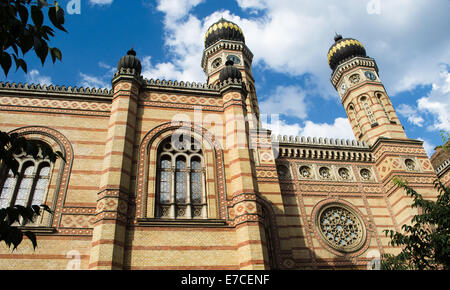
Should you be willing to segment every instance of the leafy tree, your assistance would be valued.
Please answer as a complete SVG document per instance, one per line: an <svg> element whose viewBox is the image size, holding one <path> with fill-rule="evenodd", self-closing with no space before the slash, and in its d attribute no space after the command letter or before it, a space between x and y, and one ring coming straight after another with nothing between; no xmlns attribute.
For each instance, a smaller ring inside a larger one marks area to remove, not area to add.
<svg viewBox="0 0 450 290"><path fill-rule="evenodd" d="M434 184L438 192L438 196L436 201L425 199L403 180L399 178L394 178L394 182L400 188L404 188L408 196L413 198L412 208L421 208L421 213L416 215L412 218L411 225L402 225L403 234L392 230L384 230L385 234L390 237L392 246L399 246L403 249L398 255L386 254L382 257L381 268L388 270L425 270L450 269L450 188L444 186L438 179Z"/></svg>
<svg viewBox="0 0 450 290"><path fill-rule="evenodd" d="M49 26L44 24L44 7L48 7L48 16L53 26L60 30L67 32L63 26L64 22L64 10L59 6L57 1L51 6L44 0L0 0L0 45L1 49L0 56L0 63L6 77L11 67L13 59L16 65L16 71L20 68L27 74L27 64L23 58L27 52L33 49L43 65L49 53L54 64L56 59L61 60L63 55L57 47L49 47L47 42L50 41L50 37L54 37L55 33L54 29ZM22 57L20 57L19 48L21 53ZM31 22L28 21L31 16Z"/></svg>
<svg viewBox="0 0 450 290"><path fill-rule="evenodd" d="M24 236L28 237L31 241L35 249L37 245L35 233L28 231L22 232L20 226L25 226L31 222L44 211L53 213L47 205L33 205L29 207L25 207L17 205L11 207L0 209L0 242L4 241L8 247L14 246L13 249L14 251L22 241ZM15 176L20 175L19 169L19 164L14 155L23 152L31 156L35 159L38 157L39 151L43 158L48 158L51 162L55 162L57 158L65 159L62 153L58 151L54 152L50 147L34 140L30 140L20 136L16 133L10 134L0 131L0 165L5 166L13 172Z"/></svg>

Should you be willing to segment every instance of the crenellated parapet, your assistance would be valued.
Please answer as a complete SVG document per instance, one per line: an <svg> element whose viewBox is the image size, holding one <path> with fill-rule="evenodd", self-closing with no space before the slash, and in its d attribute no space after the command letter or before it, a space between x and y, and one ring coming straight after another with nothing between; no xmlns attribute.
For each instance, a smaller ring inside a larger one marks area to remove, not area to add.
<svg viewBox="0 0 450 290"><path fill-rule="evenodd" d="M450 159L448 159L446 160L437 167L436 170L435 169L437 175L439 176L441 175L450 168Z"/></svg>
<svg viewBox="0 0 450 290"><path fill-rule="evenodd" d="M327 145L345 147L368 148L370 147L367 144L367 143L359 141L347 139L340 139L316 137L293 136L283 135L272 135L272 141L280 143L300 144L319 145Z"/></svg>
<svg viewBox="0 0 450 290"><path fill-rule="evenodd" d="M51 85L20 83L0 82L0 92L5 92L17 94L18 93L28 92L33 93L56 94L65 93L63 94L78 95L84 95L107 96L112 96L113 92L111 89L103 88L88 88L73 86L59 86Z"/></svg>
<svg viewBox="0 0 450 290"><path fill-rule="evenodd" d="M278 157L287 158L310 159L343 161L366 162L374 162L374 157L368 145L364 142L353 140L347 140L341 139L308 137L272 135L272 140L274 148L278 148Z"/></svg>

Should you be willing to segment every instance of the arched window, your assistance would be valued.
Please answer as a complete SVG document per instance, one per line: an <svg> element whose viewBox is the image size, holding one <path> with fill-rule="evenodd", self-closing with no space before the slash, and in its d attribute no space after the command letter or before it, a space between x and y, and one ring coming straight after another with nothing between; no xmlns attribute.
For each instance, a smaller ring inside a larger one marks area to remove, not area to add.
<svg viewBox="0 0 450 290"><path fill-rule="evenodd" d="M205 172L205 167L201 147L199 143L193 138L189 140L181 142L172 142L171 137L162 142L158 150L157 183L156 194L157 192L156 214L158 218L187 219L202 219L207 218L206 199Z"/></svg>
<svg viewBox="0 0 450 290"><path fill-rule="evenodd" d="M390 122L392 122L391 118L388 112L387 111L387 110L384 103L383 102L383 95L381 93L377 93L376 95L379 102L382 107L385 114L387 118Z"/></svg>
<svg viewBox="0 0 450 290"><path fill-rule="evenodd" d="M374 125L376 122L375 118L372 111L371 106L370 106L368 98L366 96L362 96L360 100L366 112L368 118L371 124Z"/></svg>
<svg viewBox="0 0 450 290"><path fill-rule="evenodd" d="M357 118L355 108L354 110L353 104L350 104L348 108L349 108L350 116L352 118L353 118L360 133L361 135L362 133L362 132L359 122Z"/></svg>
<svg viewBox="0 0 450 290"><path fill-rule="evenodd" d="M47 161L39 158L35 160L25 156L17 157L21 162L19 169L20 174L15 177L11 169L2 179L0 195L0 208L4 208L16 205L21 205L27 207L33 205L42 205L50 176L50 163Z"/></svg>

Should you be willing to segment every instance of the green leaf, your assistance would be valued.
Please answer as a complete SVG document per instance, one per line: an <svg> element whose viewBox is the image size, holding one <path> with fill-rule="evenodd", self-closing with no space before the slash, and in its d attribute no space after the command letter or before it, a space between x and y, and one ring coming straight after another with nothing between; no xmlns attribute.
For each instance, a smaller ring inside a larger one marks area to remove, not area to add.
<svg viewBox="0 0 450 290"><path fill-rule="evenodd" d="M40 206L36 205L32 205L31 207L34 211L37 216L39 216L41 211L41 210Z"/></svg>
<svg viewBox="0 0 450 290"><path fill-rule="evenodd" d="M41 27L42 26L44 17L41 8L38 6L31 6L31 17L33 21L33 22L37 27Z"/></svg>
<svg viewBox="0 0 450 290"><path fill-rule="evenodd" d="M65 32L67 32L62 25L65 23L64 14L64 10L57 5L54 7L50 7L48 13L49 18L53 25L57 28Z"/></svg>
<svg viewBox="0 0 450 290"><path fill-rule="evenodd" d="M23 233L32 243L34 251L36 249L37 245L36 235L33 232L27 231Z"/></svg>
<svg viewBox="0 0 450 290"><path fill-rule="evenodd" d="M24 26L27 24L28 19L29 15L28 10L24 5L18 4L18 10L21 21ZM20 2L15 2L18 3Z"/></svg>
<svg viewBox="0 0 450 290"><path fill-rule="evenodd" d="M16 64L16 71L20 68L18 67L22 68L22 69L26 74L27 72L27 66L26 62L22 59L18 58L14 55L12 56L14 56L14 60Z"/></svg>
<svg viewBox="0 0 450 290"><path fill-rule="evenodd" d="M35 45L35 51L36 55L40 58L42 65L44 65L49 50L47 44L44 39L39 39L39 41L37 42L39 45L37 49Z"/></svg>
<svg viewBox="0 0 450 290"><path fill-rule="evenodd" d="M41 207L46 211L52 214L53 214L53 212L47 205L43 204L41 204Z"/></svg>
<svg viewBox="0 0 450 290"><path fill-rule="evenodd" d="M4 72L7 77L9 71L12 64L12 62L10 54L5 52L2 52L1 57L1 65Z"/></svg>
<svg viewBox="0 0 450 290"><path fill-rule="evenodd" d="M16 222L19 222L19 214L17 209L12 207L7 207L9 208L6 208L8 224L10 225Z"/></svg>
<svg viewBox="0 0 450 290"><path fill-rule="evenodd" d="M62 59L62 55L61 51L57 48L55 47L56 48L51 48L50 51L53 63L55 63L56 59L57 59L61 61Z"/></svg>
<svg viewBox="0 0 450 290"><path fill-rule="evenodd" d="M8 238L9 240L13 245L14 246L13 251L18 248L16 247L22 242L23 238L23 233L16 227L11 227L9 232L8 234Z"/></svg>

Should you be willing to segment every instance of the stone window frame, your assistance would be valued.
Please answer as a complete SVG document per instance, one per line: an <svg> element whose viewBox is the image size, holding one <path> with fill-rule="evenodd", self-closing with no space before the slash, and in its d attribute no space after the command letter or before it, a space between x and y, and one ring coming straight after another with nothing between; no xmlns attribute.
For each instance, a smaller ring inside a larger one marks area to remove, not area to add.
<svg viewBox="0 0 450 290"><path fill-rule="evenodd" d="M390 105L389 100L389 99L383 92L377 91L374 94L375 98L378 102L382 108L384 112L386 117L391 124L396 124L396 123L393 119L394 117L388 110L387 106Z"/></svg>
<svg viewBox="0 0 450 290"><path fill-rule="evenodd" d="M350 258L359 256L368 250L373 233L373 226L358 208L349 202L338 197L330 197L316 203L311 213L310 218L312 222L311 226L314 236L325 249L337 256L342 256ZM362 232L363 236L358 244L349 249L345 250L337 248L332 245L323 237L318 225L318 220L322 212L328 208L332 207L334 206L342 207L347 210L357 217L363 228Z"/></svg>
<svg viewBox="0 0 450 290"><path fill-rule="evenodd" d="M357 166L357 170L359 178L359 179L361 182L370 183L375 183L377 182L377 178L374 170L373 167L369 166ZM362 177L361 172L364 168L370 172L370 178L367 180Z"/></svg>
<svg viewBox="0 0 450 290"><path fill-rule="evenodd" d="M139 155L137 167L136 190L136 223L145 226L180 226L198 221L194 224L212 226L223 226L226 222L228 217L226 195L225 171L224 162L224 154L220 143L215 138L213 134L203 127L187 122L178 121L180 122L169 122L158 125L149 131L143 138L139 147ZM201 140L203 156L206 167L207 205L207 219L197 220L188 219L184 220L180 219L176 220L163 219L157 218L155 214L156 180L157 150L161 142L172 135L176 131L184 131L194 136L197 140Z"/></svg>
<svg viewBox="0 0 450 290"><path fill-rule="evenodd" d="M206 175L206 168L205 163L201 149L195 152L188 149L183 151L175 149L172 145L170 151L163 148L171 137L167 137L159 146L158 151L158 162L156 168L156 184L155 213L155 217L163 219L207 219L207 198ZM201 204L196 204L192 203L191 196L191 177L192 173L200 173L201 182ZM161 193L160 184L161 172L170 172L170 193L169 203L161 203L160 199ZM184 183L186 199L185 202L178 202L176 196L177 174L184 171L185 175ZM161 168L161 161L163 156L170 156L171 164L170 168ZM194 157L200 159L200 169L192 169L190 165ZM177 161L179 157L184 157L185 163L185 168L177 168ZM199 216L195 216L195 208L201 208L201 213ZM178 215L178 209L184 209L184 216ZM163 209L168 209L168 214L166 217L163 213Z"/></svg>
<svg viewBox="0 0 450 290"><path fill-rule="evenodd" d="M417 157L413 156L400 156L400 159L402 166L403 169L408 172L423 172L423 170ZM408 159L413 161L415 166L415 169L412 170L407 167L406 162Z"/></svg>
<svg viewBox="0 0 450 290"><path fill-rule="evenodd" d="M36 159L31 156L26 155L25 153L17 154L15 157L19 164L18 170L21 174L21 176L14 176L11 170L7 173L6 168L2 168L2 172L0 180L0 199L3 192L4 183L11 177L13 180L12 192L6 207L11 207L18 204L17 198L18 198L23 180L27 178L31 180L31 184L28 186L25 200L25 204L19 204L26 207L33 205L39 206L43 203L48 192L53 174L54 164L47 158L43 158L42 152L39 152ZM41 180L45 180L46 183L42 197L38 203L32 203L35 198L37 184ZM41 172L45 166L49 168L48 174L45 176L40 176ZM26 169L31 166L33 166L33 172L30 174L25 174Z"/></svg>
<svg viewBox="0 0 450 290"><path fill-rule="evenodd" d="M358 98L361 106L364 111L367 118L372 127L378 125L377 121L372 109L373 102L368 94L363 94Z"/></svg>
<svg viewBox="0 0 450 290"><path fill-rule="evenodd" d="M62 211L64 201L66 197L73 161L73 149L72 145L65 135L54 129L43 126L26 126L10 131L9 134L16 133L20 136L39 141L47 144L55 151L60 151L63 155L65 161L58 157L55 163L50 163L50 176L46 191L42 203L48 206L53 212L53 214L43 211L33 224L28 224L25 229L40 234L44 234L55 233L60 225L63 212Z"/></svg>
<svg viewBox="0 0 450 290"><path fill-rule="evenodd" d="M277 162L276 164L277 170L277 174L279 179L286 180L291 180L293 178L293 174L292 169L290 165L290 163L286 162ZM287 170L288 174L284 176L281 176L278 172L278 167L280 166L284 166Z"/></svg>
<svg viewBox="0 0 450 290"><path fill-rule="evenodd" d="M362 128L358 119L358 117L355 108L355 106L351 101L347 107L347 112L351 113L350 114L350 117L353 117L353 119L359 131L361 137L363 134ZM352 123L351 120L350 123Z"/></svg>
<svg viewBox="0 0 450 290"><path fill-rule="evenodd" d="M355 179L354 173L351 166L338 165L337 167L336 165L336 172L337 180L339 180L345 182L356 182L356 177ZM350 178L346 179L342 178L339 171L342 169L346 169L348 171L349 177Z"/></svg>
<svg viewBox="0 0 450 290"><path fill-rule="evenodd" d="M296 165L295 167L297 172L298 178L298 179L303 180L316 180L315 165L316 164L300 163L296 163ZM309 167L311 176L307 177L305 177L301 174L300 169L305 166L305 167Z"/></svg>
<svg viewBox="0 0 450 290"><path fill-rule="evenodd" d="M336 178L335 169L333 165L323 164L317 164L316 169L316 175L318 179L318 180L327 181L332 180L336 180ZM326 178L322 176L321 170L324 169L324 168L328 170L329 175L330 176Z"/></svg>

